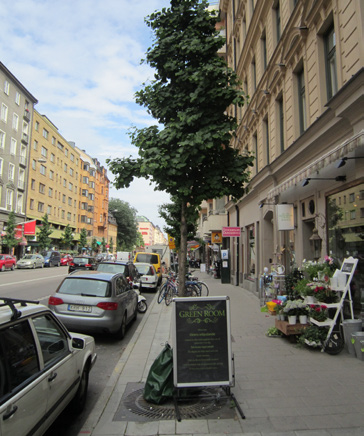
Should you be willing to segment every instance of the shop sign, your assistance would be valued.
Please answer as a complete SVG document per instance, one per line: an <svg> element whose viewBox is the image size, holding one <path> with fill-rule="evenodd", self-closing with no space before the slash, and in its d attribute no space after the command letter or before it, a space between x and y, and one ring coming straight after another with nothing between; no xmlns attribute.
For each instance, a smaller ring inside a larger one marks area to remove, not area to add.
<svg viewBox="0 0 364 436"><path fill-rule="evenodd" d="M241 235L241 228L239 227L223 227L222 230L222 237L240 237Z"/></svg>
<svg viewBox="0 0 364 436"><path fill-rule="evenodd" d="M293 205L289 204L278 204L276 209L277 213L277 218L278 230L282 231L287 230L294 230L294 212Z"/></svg>

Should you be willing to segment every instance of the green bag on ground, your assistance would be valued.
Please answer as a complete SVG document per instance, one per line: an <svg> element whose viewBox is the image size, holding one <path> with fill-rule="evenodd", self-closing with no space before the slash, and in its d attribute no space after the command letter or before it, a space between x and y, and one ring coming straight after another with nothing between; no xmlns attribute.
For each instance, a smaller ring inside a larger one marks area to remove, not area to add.
<svg viewBox="0 0 364 436"><path fill-rule="evenodd" d="M149 371L144 389L143 396L146 401L156 404L160 404L173 397L173 353L172 349L168 343L166 343L163 349L153 363Z"/></svg>

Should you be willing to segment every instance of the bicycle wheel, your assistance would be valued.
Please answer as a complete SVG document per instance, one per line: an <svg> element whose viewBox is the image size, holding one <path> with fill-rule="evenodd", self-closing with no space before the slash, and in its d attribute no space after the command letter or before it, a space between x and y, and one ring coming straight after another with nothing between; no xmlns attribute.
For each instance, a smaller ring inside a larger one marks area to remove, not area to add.
<svg viewBox="0 0 364 436"><path fill-rule="evenodd" d="M165 283L160 289L159 291L158 300L157 300L159 304L162 302L165 297L165 293L167 288L167 283Z"/></svg>
<svg viewBox="0 0 364 436"><path fill-rule="evenodd" d="M198 281L200 282L197 282L198 288L199 286L200 291L199 295L202 296L208 296L209 294L209 289L206 283L202 282Z"/></svg>
<svg viewBox="0 0 364 436"><path fill-rule="evenodd" d="M188 297L197 297L200 295L200 291L197 285L191 284L190 284L186 286L185 291L185 296Z"/></svg>
<svg viewBox="0 0 364 436"><path fill-rule="evenodd" d="M345 343L343 338L341 332L337 332L333 331L328 340L325 347L324 351L330 355L334 355L338 354L343 350Z"/></svg>
<svg viewBox="0 0 364 436"><path fill-rule="evenodd" d="M168 286L165 295L165 302L166 306L169 306L173 298L173 288L172 286Z"/></svg>

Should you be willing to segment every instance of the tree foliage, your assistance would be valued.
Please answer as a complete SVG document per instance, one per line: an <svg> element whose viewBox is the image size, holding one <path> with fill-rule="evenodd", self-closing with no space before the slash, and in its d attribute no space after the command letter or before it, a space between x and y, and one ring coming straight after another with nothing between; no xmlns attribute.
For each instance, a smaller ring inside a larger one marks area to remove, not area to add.
<svg viewBox="0 0 364 436"><path fill-rule="evenodd" d="M135 177L144 177L156 183L157 189L165 191L178 200L177 205L181 211L179 271L185 271L187 248L187 223L188 209L196 210L203 200L229 195L236 199L245 194L244 186L249 180L248 168L253 164L253 156L241 156L236 149L228 147L233 133L236 128L236 119L226 111L230 105L243 105L245 99L236 75L216 53L226 43L216 30L217 15L207 9L207 0L171 0L171 6L147 17L146 22L155 34L154 44L146 52L146 62L156 70L154 80L147 84L136 94L136 101L147 109L159 124L139 129L135 128L130 133L132 143L138 148L138 156L108 160L109 167L114 176L116 188L128 187ZM183 292L184 278L181 274L179 293Z"/></svg>
<svg viewBox="0 0 364 436"><path fill-rule="evenodd" d="M44 250L50 248L52 243L52 238L51 240L50 236L52 233L51 225L49 222L48 218L48 214L45 214L42 218L42 225L40 226L40 230L38 236L38 241L40 250Z"/></svg>
<svg viewBox="0 0 364 436"><path fill-rule="evenodd" d="M137 244L137 224L136 217L137 211L127 202L119 199L111 198L109 202L109 212L115 217L117 224L117 248L120 248L121 250L132 251L133 247Z"/></svg>
<svg viewBox="0 0 364 436"><path fill-rule="evenodd" d="M88 247L87 246L87 232L85 228L82 228L80 234L80 241L79 239L80 248L79 246L80 249Z"/></svg>
<svg viewBox="0 0 364 436"><path fill-rule="evenodd" d="M73 236L73 231L69 224L67 224L62 235L61 236L61 242L63 246L67 249L68 249L72 246L73 240L74 234Z"/></svg>
<svg viewBox="0 0 364 436"><path fill-rule="evenodd" d="M13 247L17 246L18 242L18 241L15 237L15 215L14 211L11 211L8 216L8 219L6 227L6 234L3 238L2 245L8 247L10 255L12 252Z"/></svg>

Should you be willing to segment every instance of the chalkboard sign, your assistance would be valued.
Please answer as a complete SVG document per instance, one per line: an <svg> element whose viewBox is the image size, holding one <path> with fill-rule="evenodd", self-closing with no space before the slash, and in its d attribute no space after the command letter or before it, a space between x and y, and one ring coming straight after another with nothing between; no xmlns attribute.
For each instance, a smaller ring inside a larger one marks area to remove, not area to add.
<svg viewBox="0 0 364 436"><path fill-rule="evenodd" d="M175 387L224 386L233 386L233 381L230 318L230 301L228 296L220 297L178 298L173 300L174 314L173 345L174 357L173 361L174 383Z"/></svg>
<svg viewBox="0 0 364 436"><path fill-rule="evenodd" d="M356 264L347 262L344 261L344 262L342 266L341 271L347 273L351 273L353 269L354 267L355 269Z"/></svg>

